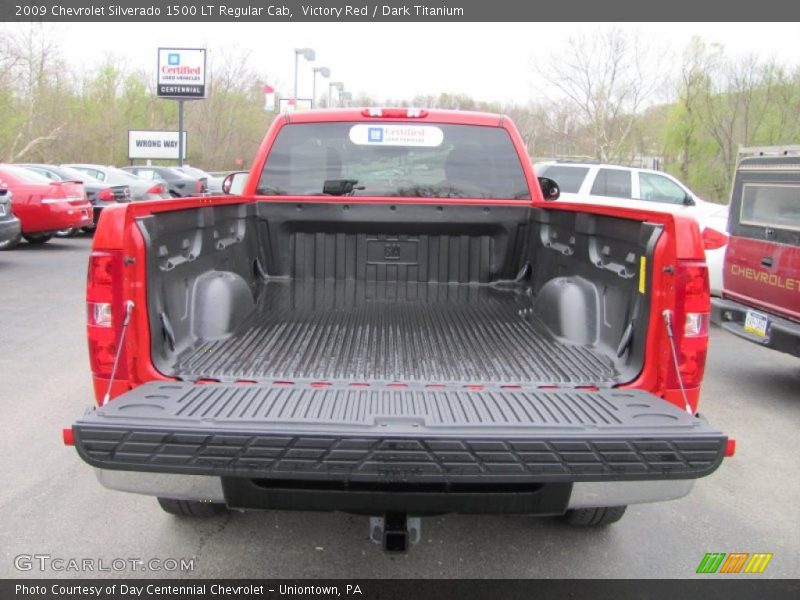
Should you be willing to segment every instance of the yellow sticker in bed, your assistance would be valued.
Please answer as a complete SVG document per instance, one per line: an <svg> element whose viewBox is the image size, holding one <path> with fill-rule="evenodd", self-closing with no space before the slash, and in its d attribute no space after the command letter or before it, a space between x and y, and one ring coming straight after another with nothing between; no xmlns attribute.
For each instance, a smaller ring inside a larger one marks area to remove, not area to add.
<svg viewBox="0 0 800 600"><path fill-rule="evenodd" d="M640 294L645 294L646 290L646 273L647 269L646 266L647 260L645 256L641 256L640 259L639 285L638 290Z"/></svg>

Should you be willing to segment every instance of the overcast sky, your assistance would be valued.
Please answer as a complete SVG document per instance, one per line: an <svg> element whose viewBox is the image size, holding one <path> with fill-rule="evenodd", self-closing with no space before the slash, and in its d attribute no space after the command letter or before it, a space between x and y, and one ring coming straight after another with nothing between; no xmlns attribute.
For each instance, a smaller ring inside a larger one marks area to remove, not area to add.
<svg viewBox="0 0 800 600"><path fill-rule="evenodd" d="M410 98L417 94L464 93L479 99L520 102L539 99L548 93L536 81L533 64L547 64L553 53L565 48L568 38L578 32L606 28L607 24L523 23L465 23L184 23L85 23L49 25L60 42L62 56L76 68L94 66L108 53L123 59L127 67L155 70L156 50L159 46L206 46L210 53L250 50L253 69L271 79L283 96L290 96L293 82L293 48L309 46L317 50L316 66L330 67L333 81L342 81L353 94L365 93L378 99ZM784 23L647 23L619 25L623 28L637 31L643 39L677 55L695 33L710 43L722 43L732 56L753 52L794 65L800 64L800 25ZM301 60L299 96L310 96L312 77L309 64ZM327 90L327 81L317 85Z"/></svg>

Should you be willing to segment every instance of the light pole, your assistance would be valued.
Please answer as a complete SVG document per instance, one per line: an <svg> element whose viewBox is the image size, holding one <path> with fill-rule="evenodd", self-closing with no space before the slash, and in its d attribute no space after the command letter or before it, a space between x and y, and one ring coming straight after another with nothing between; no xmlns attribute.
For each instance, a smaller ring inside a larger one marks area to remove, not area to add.
<svg viewBox="0 0 800 600"><path fill-rule="evenodd" d="M332 108L332 90L335 88L340 95L344 89L343 83L339 82L330 82L329 85L328 102L328 106Z"/></svg>
<svg viewBox="0 0 800 600"><path fill-rule="evenodd" d="M294 50L295 54L294 83L294 96L295 101L297 100L298 90L298 63L300 55L310 62L313 62L315 59L315 51L310 48L303 48Z"/></svg>
<svg viewBox="0 0 800 600"><path fill-rule="evenodd" d="M316 77L318 73L324 78L329 78L331 73L329 68L325 67L314 67L313 70L312 96L312 104L311 108L313 109L316 102Z"/></svg>

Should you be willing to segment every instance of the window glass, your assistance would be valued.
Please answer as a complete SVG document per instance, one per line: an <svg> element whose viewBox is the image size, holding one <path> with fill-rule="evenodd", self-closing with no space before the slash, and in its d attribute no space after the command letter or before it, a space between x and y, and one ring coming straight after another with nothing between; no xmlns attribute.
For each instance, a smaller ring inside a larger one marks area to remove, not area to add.
<svg viewBox="0 0 800 600"><path fill-rule="evenodd" d="M578 167L559 165L545 165L536 170L538 175L545 176L555 181L558 185L561 191L565 193L577 193L579 190L589 170L588 167Z"/></svg>
<svg viewBox="0 0 800 600"><path fill-rule="evenodd" d="M12 165L4 165L3 168L8 174L22 182L34 184L49 184L51 180L43 175L23 167Z"/></svg>
<svg viewBox="0 0 800 600"><path fill-rule="evenodd" d="M631 176L630 171L615 169L610 169L604 168L599 170L590 193L594 195L624 198L630 199L632 195Z"/></svg>
<svg viewBox="0 0 800 600"><path fill-rule="evenodd" d="M91 183L97 180L96 179L95 176L88 173L82 172L77 169L69 167L60 167L60 170L65 176L70 178L84 181L86 183Z"/></svg>
<svg viewBox="0 0 800 600"><path fill-rule="evenodd" d="M800 231L800 186L794 185L766 185L744 184L740 213L740 223L748 225Z"/></svg>
<svg viewBox="0 0 800 600"><path fill-rule="evenodd" d="M168 180L172 181L177 180L187 180L193 177L177 168L170 167L161 170L155 173L155 176L161 180Z"/></svg>
<svg viewBox="0 0 800 600"><path fill-rule="evenodd" d="M520 160L507 132L502 128L463 125L376 121L372 122L312 123L291 124L282 128L268 156L256 193L272 195L324 195L387 196L454 198L531 199Z"/></svg>
<svg viewBox="0 0 800 600"><path fill-rule="evenodd" d="M105 174L101 172L94 169L84 167L77 166L73 167L69 167L80 173L84 173L100 181L105 180Z"/></svg>
<svg viewBox="0 0 800 600"><path fill-rule="evenodd" d="M124 170L113 167L108 167L107 170L108 175L108 179L125 180L135 180L139 179L135 174Z"/></svg>
<svg viewBox="0 0 800 600"><path fill-rule="evenodd" d="M639 173L640 191L640 199L645 200L675 204L683 204L687 196L685 190L668 178L660 175L649 173Z"/></svg>
<svg viewBox="0 0 800 600"><path fill-rule="evenodd" d="M50 171L42 169L38 167L24 167L30 170L45 177L50 180L59 180L60 178L54 173Z"/></svg>

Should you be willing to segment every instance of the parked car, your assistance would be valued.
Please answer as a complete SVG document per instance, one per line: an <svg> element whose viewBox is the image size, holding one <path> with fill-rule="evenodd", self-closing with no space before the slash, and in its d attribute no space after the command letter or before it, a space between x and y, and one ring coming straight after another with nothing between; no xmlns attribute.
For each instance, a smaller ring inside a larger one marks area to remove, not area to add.
<svg viewBox="0 0 800 600"><path fill-rule="evenodd" d="M800 146L785 148L742 148L735 175L731 196L729 228L730 237L724 261L722 298L714 299L712 315L714 322L738 336L766 347L800 357Z"/></svg>
<svg viewBox="0 0 800 600"><path fill-rule="evenodd" d="M700 226L709 272L712 295L720 295L722 287L722 266L727 238L728 207L701 199L684 184L677 179L664 172L647 169L608 164L577 161L555 161L536 164L536 173L554 180L559 184L562 201L566 201L656 210L689 215L697 219Z"/></svg>
<svg viewBox="0 0 800 600"><path fill-rule="evenodd" d="M112 166L107 166L92 164L76 164L72 163L60 166L69 167L86 174L109 186L126 186L130 189L131 199L135 201L144 200L166 199L171 198L167 187L158 182L145 181L132 174Z"/></svg>
<svg viewBox="0 0 800 600"><path fill-rule="evenodd" d="M218 176L189 165L185 165L174 168L197 179L206 179L206 190L208 194L215 195L219 195L223 194L222 186L222 182L226 173L222 176Z"/></svg>
<svg viewBox="0 0 800 600"><path fill-rule="evenodd" d="M131 194L129 185L109 185L94 178L90 175L69 167L43 164L33 164L27 163L18 165L42 175L53 181L78 181L83 183L87 198L93 206L93 224L91 228L95 226L103 208L111 204L131 201Z"/></svg>
<svg viewBox="0 0 800 600"><path fill-rule="evenodd" d="M14 215L11 202L12 194L5 183L0 180L0 250L10 250L17 246L21 238L21 227L19 219Z"/></svg>
<svg viewBox="0 0 800 600"><path fill-rule="evenodd" d="M165 512L186 516L211 516L228 508L347 511L370 516L369 534L388 551L405 551L420 534L420 516L450 512L555 515L576 526L608 525L620 519L629 503L675 500L688 494L696 480L715 472L735 444L697 412L708 343L709 287L698 222L666 212L558 203L551 182L537 179L518 131L509 118L477 112L374 108L299 112L273 121L251 172L230 174L223 187L243 192L218 205L194 197L166 210L156 202L110 206L116 218L101 219L89 261L87 284L88 338L97 407L83 412L63 435L107 488L156 496ZM652 515L651 530L664 524Z"/></svg>
<svg viewBox="0 0 800 600"><path fill-rule="evenodd" d="M47 242L57 230L87 227L92 224L92 206L86 198L83 184L72 181L52 181L43 176L22 167L6 164L0 164L0 179L6 183L13 194L12 204L14 213L21 222L22 236L30 243L35 244Z"/></svg>
<svg viewBox="0 0 800 600"><path fill-rule="evenodd" d="M207 190L206 178L194 176L171 167L147 166L129 166L122 169L142 179L149 181L155 181L167 186L169 192L172 197L186 197L204 195Z"/></svg>

